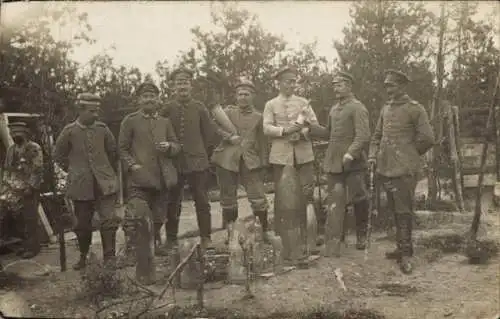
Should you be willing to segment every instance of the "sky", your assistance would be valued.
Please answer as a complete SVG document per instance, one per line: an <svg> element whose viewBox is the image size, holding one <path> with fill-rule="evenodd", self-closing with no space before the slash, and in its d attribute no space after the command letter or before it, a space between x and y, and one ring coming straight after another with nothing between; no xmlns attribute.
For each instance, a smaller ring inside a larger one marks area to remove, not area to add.
<svg viewBox="0 0 500 319"><path fill-rule="evenodd" d="M193 44L193 36L189 30L197 25L206 31L215 29L210 20L210 3L204 1L188 2L151 1L133 2L112 2L98 1L96 2L67 2L66 5L74 6L81 12L87 12L89 22L93 29L89 35L98 41L94 44L82 46L75 50L73 58L83 64L87 63L94 54L109 53L117 65L137 66L143 73L154 73L156 61L165 59L175 63L181 51L189 49ZM330 62L337 56L332 44L334 39L341 40L343 36L342 29L347 26L350 20L349 11L350 1L263 1L257 2L249 1L237 3L239 7L244 8L257 15L264 30L284 37L291 48L298 48L301 44L318 40L317 51L319 55L326 56ZM40 13L40 7L47 5L61 5L61 2L31 2L3 3L2 14L2 24L8 28L13 28L30 18ZM480 3L480 11L477 18L481 19L494 12L500 13L500 7L495 1L485 1ZM70 26L63 28L53 28L55 38L66 39L76 30ZM439 15L439 2L427 2L428 8Z"/></svg>

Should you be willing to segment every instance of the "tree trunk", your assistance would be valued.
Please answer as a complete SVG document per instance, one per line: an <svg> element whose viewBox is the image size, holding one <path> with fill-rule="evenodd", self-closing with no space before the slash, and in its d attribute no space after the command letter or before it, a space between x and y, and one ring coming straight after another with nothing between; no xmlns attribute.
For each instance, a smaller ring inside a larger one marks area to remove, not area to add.
<svg viewBox="0 0 500 319"><path fill-rule="evenodd" d="M440 135L441 119L440 113L441 99L444 75L444 37L447 25L447 19L445 16L445 4L443 1L441 4L440 24L439 37L439 42L436 65L437 86L433 98L431 113L431 119L438 142L442 139ZM428 196L427 200L428 208L432 209L435 205L437 200L439 175L438 170L440 150L440 146L438 144L429 151L428 160Z"/></svg>

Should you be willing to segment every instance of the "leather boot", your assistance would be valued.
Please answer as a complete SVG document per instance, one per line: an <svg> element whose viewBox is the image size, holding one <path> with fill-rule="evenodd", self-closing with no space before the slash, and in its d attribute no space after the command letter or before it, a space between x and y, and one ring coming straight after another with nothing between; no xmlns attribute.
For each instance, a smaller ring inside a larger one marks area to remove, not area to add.
<svg viewBox="0 0 500 319"><path fill-rule="evenodd" d="M356 245L356 249L360 250L364 250L366 248L367 232L367 228L368 216L369 204L367 200L363 200L354 204L354 210L356 225L356 234L357 240Z"/></svg>
<svg viewBox="0 0 500 319"><path fill-rule="evenodd" d="M105 265L108 266L113 267L117 265L113 266L115 254L116 254L116 229L105 229L107 230L102 230L100 231L101 235L102 246L103 252L103 260Z"/></svg>
<svg viewBox="0 0 500 319"><path fill-rule="evenodd" d="M386 252L385 256L387 259L394 260L400 260L401 256L400 244L401 240L401 230L398 224L399 217L398 217L396 213L394 217L394 222L396 230L396 241L397 247L394 251Z"/></svg>
<svg viewBox="0 0 500 319"><path fill-rule="evenodd" d="M264 211L255 211L254 214L259 220L262 227L262 238L265 243L270 243L270 236L268 230L268 214L267 210L262 210Z"/></svg>
<svg viewBox="0 0 500 319"><path fill-rule="evenodd" d="M413 254L412 231L412 225L413 219L411 214L403 214L399 217L398 222L401 234L400 245L401 257L399 262L401 271L405 274L410 274L413 270L413 264L412 260Z"/></svg>
<svg viewBox="0 0 500 319"><path fill-rule="evenodd" d="M92 232L90 231L78 231L77 233L76 231L80 253L80 257L78 261L73 267L74 270L79 270L85 268L87 263L86 264L88 252L91 244L92 238Z"/></svg>

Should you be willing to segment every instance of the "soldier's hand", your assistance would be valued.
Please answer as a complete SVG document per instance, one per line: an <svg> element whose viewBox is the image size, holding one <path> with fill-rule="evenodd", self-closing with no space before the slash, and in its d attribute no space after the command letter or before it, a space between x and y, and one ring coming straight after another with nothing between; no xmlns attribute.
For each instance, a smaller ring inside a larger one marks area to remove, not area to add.
<svg viewBox="0 0 500 319"><path fill-rule="evenodd" d="M298 132L302 129L302 126L296 123L292 124L292 125L285 128L284 127L283 134L284 136L289 135Z"/></svg>
<svg viewBox="0 0 500 319"><path fill-rule="evenodd" d="M343 162L344 164L348 164L354 159L350 154L346 153L347 154L344 154L343 158Z"/></svg>
<svg viewBox="0 0 500 319"><path fill-rule="evenodd" d="M131 171L133 172L138 170L142 168L142 166L138 164L135 164L131 166L130 171Z"/></svg>
<svg viewBox="0 0 500 319"><path fill-rule="evenodd" d="M242 139L241 138L241 137L237 135L234 135L229 138L229 142L233 145L235 145L240 144Z"/></svg>
<svg viewBox="0 0 500 319"><path fill-rule="evenodd" d="M168 142L161 142L156 144L156 150L160 152L167 152L170 148L171 144Z"/></svg>

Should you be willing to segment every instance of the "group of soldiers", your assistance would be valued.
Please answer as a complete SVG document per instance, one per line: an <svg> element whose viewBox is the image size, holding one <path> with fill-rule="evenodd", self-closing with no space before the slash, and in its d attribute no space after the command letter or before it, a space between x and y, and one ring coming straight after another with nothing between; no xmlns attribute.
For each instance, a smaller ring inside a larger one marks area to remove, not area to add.
<svg viewBox="0 0 500 319"><path fill-rule="evenodd" d="M404 274L412 272L412 205L420 157L434 145L434 137L425 109L404 92L410 80L404 73L388 69L384 83L389 99L382 109L374 135L370 136L368 109L352 94L353 75L338 71L333 81L337 103L331 108L326 126L320 126L315 113L307 100L296 95L297 71L292 67L284 67L274 76L279 86L279 95L267 102L262 113L256 110L254 103L256 88L251 81L243 79L235 86L236 105L223 108L233 127L229 129L201 102L192 97L193 71L182 67L171 73L174 90L173 98L165 104L160 103L158 86L151 82L145 82L136 89L138 110L123 118L117 143L108 126L98 120L100 97L90 93L79 94L77 102L78 118L63 129L56 141L54 159L68 174L66 197L72 200L77 221L75 226L80 256L73 269L85 268L92 238L92 217L95 211L99 214L104 263L116 267L116 232L121 222L126 236L125 265L137 263L137 239L142 236L155 243L154 254L167 255L176 248L184 187L186 183L194 200L202 250L211 248L211 208L208 195L209 166L215 163L224 223L228 234L226 243L230 241L238 214L237 190L240 183L244 186L255 217L261 222L264 241L269 240L268 225L269 203L265 194L263 175L265 168L271 165L276 186L286 165L293 165L298 172L303 192L308 205L313 205L315 167L312 139L325 137L329 142L322 169L328 175L329 199L331 212L328 227L332 227L335 255L340 255L343 221L346 205L353 204L356 220L357 250L366 247L369 207L365 175L367 164L377 162L377 172L388 195L389 208L395 215L397 246L387 257L397 259ZM126 208L123 222L117 214L116 204L119 187L119 161L126 177ZM213 152L208 151L209 139L215 135L220 137L220 142ZM159 232L165 226L166 242L161 244Z"/></svg>

